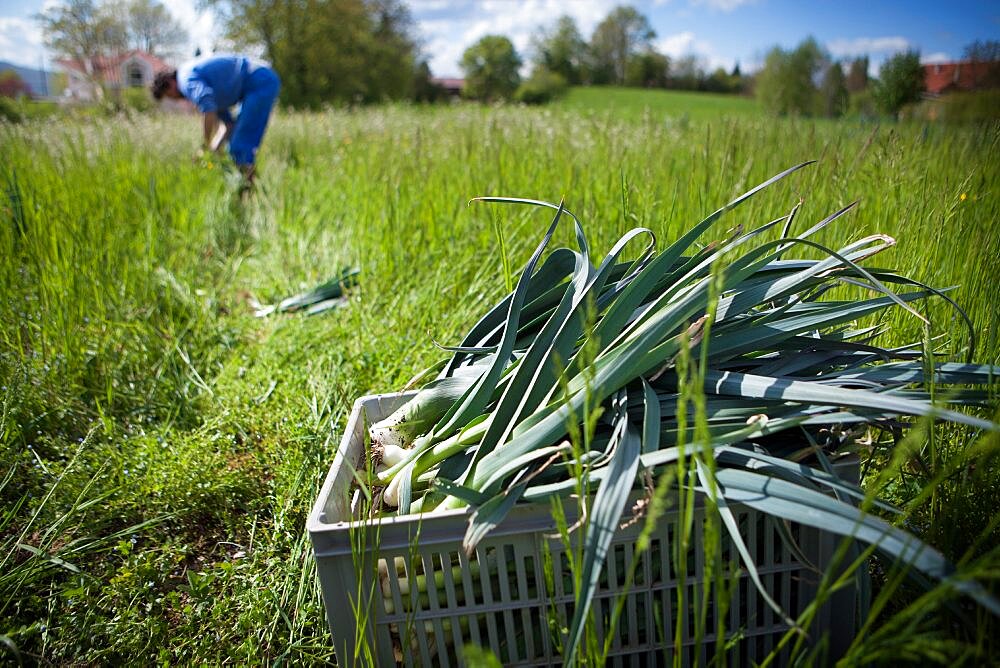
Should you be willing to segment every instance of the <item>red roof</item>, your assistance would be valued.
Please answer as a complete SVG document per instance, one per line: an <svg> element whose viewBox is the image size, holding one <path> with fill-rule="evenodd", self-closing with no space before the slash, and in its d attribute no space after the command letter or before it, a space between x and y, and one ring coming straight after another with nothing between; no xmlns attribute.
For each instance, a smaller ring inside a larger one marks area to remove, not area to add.
<svg viewBox="0 0 1000 668"><path fill-rule="evenodd" d="M99 76L105 83L120 82L121 77L120 67L125 61L135 58L143 61L151 65L154 72L170 68L168 64L156 56L140 50L134 49L115 56L96 56L90 60L91 70L89 74L83 62L75 59L58 59L56 62L65 67L81 73Z"/></svg>
<svg viewBox="0 0 1000 668"><path fill-rule="evenodd" d="M958 90L967 91L974 90L983 86L987 79L991 69L997 66L996 63L977 61L962 61L960 62L952 62L929 64L924 65L925 88L928 93L936 95L946 92Z"/></svg>
<svg viewBox="0 0 1000 668"><path fill-rule="evenodd" d="M458 78L441 78L433 77L429 80L435 84L450 90L453 89L457 90L462 88L464 85L464 79Z"/></svg>

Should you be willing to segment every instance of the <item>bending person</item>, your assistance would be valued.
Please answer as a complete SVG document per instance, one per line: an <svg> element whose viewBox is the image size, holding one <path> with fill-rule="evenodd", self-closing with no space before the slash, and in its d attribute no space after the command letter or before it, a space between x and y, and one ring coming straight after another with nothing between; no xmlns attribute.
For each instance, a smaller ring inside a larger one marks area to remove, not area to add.
<svg viewBox="0 0 1000 668"><path fill-rule="evenodd" d="M154 98L189 99L203 115L204 148L218 152L228 140L230 154L249 182L254 179L256 154L259 147L280 88L280 80L276 73L264 63L239 55L213 55L184 64L179 69L161 71L156 76L151 88ZM241 104L239 115L234 121L230 111L237 104Z"/></svg>

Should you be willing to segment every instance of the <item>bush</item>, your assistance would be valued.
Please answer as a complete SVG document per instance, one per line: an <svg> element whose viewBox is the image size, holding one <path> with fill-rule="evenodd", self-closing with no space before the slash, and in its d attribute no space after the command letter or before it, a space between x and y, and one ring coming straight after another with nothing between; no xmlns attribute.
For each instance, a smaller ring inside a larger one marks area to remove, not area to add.
<svg viewBox="0 0 1000 668"><path fill-rule="evenodd" d="M464 52L460 63L465 79L462 96L472 99L489 102L500 100L508 100L517 89L520 83L519 69L522 62L513 45L507 37L498 35L486 35Z"/></svg>
<svg viewBox="0 0 1000 668"><path fill-rule="evenodd" d="M101 112L109 116L124 112L127 116L136 113L140 114L148 112L155 108L154 101L146 88L130 88L120 89L105 89L103 99L100 104Z"/></svg>
<svg viewBox="0 0 1000 668"><path fill-rule="evenodd" d="M796 49L788 52L776 46L767 54L764 66L757 75L755 93L763 108L770 113L776 115L812 115L820 111L822 104L818 90L814 82L827 56L816 40L810 37L802 42Z"/></svg>
<svg viewBox="0 0 1000 668"><path fill-rule="evenodd" d="M954 93L942 98L941 120L952 122L978 122L995 120L1000 118L1000 90L985 90L983 91Z"/></svg>
<svg viewBox="0 0 1000 668"><path fill-rule="evenodd" d="M972 92L954 92L938 98L923 100L917 104L904 107L900 114L901 118L920 121L938 121L948 123L984 123L1000 119L1000 90L985 90Z"/></svg>
<svg viewBox="0 0 1000 668"><path fill-rule="evenodd" d="M0 120L15 123L21 122L24 117L20 104L15 100L11 98L0 96Z"/></svg>
<svg viewBox="0 0 1000 668"><path fill-rule="evenodd" d="M30 94L30 89L20 76L13 70L7 69L0 72L0 96L11 98L20 98Z"/></svg>
<svg viewBox="0 0 1000 668"><path fill-rule="evenodd" d="M878 109L885 114L896 116L907 105L918 102L924 89L924 76L918 53L913 51L894 55L883 64L880 70L880 77L873 88L874 101Z"/></svg>
<svg viewBox="0 0 1000 668"><path fill-rule="evenodd" d="M148 112L155 108L154 101L149 91L145 88L128 88L123 91L122 100L122 104L125 109L140 112Z"/></svg>
<svg viewBox="0 0 1000 668"><path fill-rule="evenodd" d="M25 119L37 119L49 117L54 115L60 113L61 109L58 103L52 101L32 100L26 100L21 102L21 111Z"/></svg>
<svg viewBox="0 0 1000 668"><path fill-rule="evenodd" d="M566 79L561 75L543 68L537 68L528 80L521 84L515 93L515 99L525 104L544 104L549 102L565 93L567 86Z"/></svg>
<svg viewBox="0 0 1000 668"><path fill-rule="evenodd" d="M864 118L873 118L878 115L876 110L874 98L870 89L866 89L850 94L848 105L848 113L852 116L858 116Z"/></svg>

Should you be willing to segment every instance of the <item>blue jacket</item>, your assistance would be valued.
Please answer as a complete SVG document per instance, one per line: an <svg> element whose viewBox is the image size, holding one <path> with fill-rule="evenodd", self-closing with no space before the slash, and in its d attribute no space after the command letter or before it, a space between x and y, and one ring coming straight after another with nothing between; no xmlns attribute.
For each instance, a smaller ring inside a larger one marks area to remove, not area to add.
<svg viewBox="0 0 1000 668"><path fill-rule="evenodd" d="M229 117L228 109L242 101L247 89L247 80L252 73L265 65L244 56L236 55L220 55L216 54L186 63L178 68L177 75L178 90L203 113L216 112L223 117Z"/></svg>

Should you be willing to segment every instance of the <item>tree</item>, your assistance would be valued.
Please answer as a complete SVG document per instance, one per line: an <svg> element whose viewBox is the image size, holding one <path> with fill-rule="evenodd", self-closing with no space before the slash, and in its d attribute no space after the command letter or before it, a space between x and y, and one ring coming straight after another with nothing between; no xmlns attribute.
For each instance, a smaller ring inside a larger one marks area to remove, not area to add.
<svg viewBox="0 0 1000 668"><path fill-rule="evenodd" d="M632 56L629 60L626 71L625 85L634 87L665 88L668 82L669 62L667 57L650 48Z"/></svg>
<svg viewBox="0 0 1000 668"><path fill-rule="evenodd" d="M868 80L869 60L868 56L863 56L852 59L848 67L848 72L846 76L845 86L849 94L858 93L867 89L869 81Z"/></svg>
<svg viewBox="0 0 1000 668"><path fill-rule="evenodd" d="M98 6L91 0L68 0L63 4L53 6L36 16L41 24L46 45L57 54L81 62L88 74L93 74L93 60L100 56L110 55L124 50L129 42L125 21L106 6Z"/></svg>
<svg viewBox="0 0 1000 668"><path fill-rule="evenodd" d="M541 66L536 66L528 79L522 83L515 92L514 96L517 101L527 104L544 104L563 94L567 86L567 82L561 74L552 72Z"/></svg>
<svg viewBox="0 0 1000 668"><path fill-rule="evenodd" d="M721 93L729 93L739 91L741 84L741 78L737 75L729 73L722 67L717 67L714 71L701 78L700 84L700 88L706 91Z"/></svg>
<svg viewBox="0 0 1000 668"><path fill-rule="evenodd" d="M910 51L903 53L899 53L889 58L882 66L879 73L879 79L873 91L876 105L881 112L896 116L904 105L918 101L924 89L924 72L917 52Z"/></svg>
<svg viewBox="0 0 1000 668"><path fill-rule="evenodd" d="M592 77L593 83L605 83L624 84L629 60L633 55L652 49L652 40L656 35L647 18L631 6L618 6L596 27L590 42Z"/></svg>
<svg viewBox="0 0 1000 668"><path fill-rule="evenodd" d="M473 99L488 101L510 99L518 88L520 81L519 69L522 61L508 37L496 35L486 35L464 52L460 64L465 76L464 94Z"/></svg>
<svg viewBox="0 0 1000 668"><path fill-rule="evenodd" d="M964 47L964 59L974 63L975 83L977 88L1000 88L1000 41L994 40L977 40Z"/></svg>
<svg viewBox="0 0 1000 668"><path fill-rule="evenodd" d="M757 76L756 87L757 96L766 110L778 115L793 114L809 115L816 112L819 106L818 93L814 80L827 60L827 56L814 39L810 37L803 41L795 50L789 52L775 46L767 55L764 66Z"/></svg>
<svg viewBox="0 0 1000 668"><path fill-rule="evenodd" d="M188 33L183 27L158 0L130 0L125 7L128 40L131 47L157 55L173 54L188 41Z"/></svg>
<svg viewBox="0 0 1000 668"><path fill-rule="evenodd" d="M842 67L839 62L834 62L829 65L824 73L819 91L822 102L824 115L830 117L839 117L846 111L848 102L848 93Z"/></svg>
<svg viewBox="0 0 1000 668"><path fill-rule="evenodd" d="M747 79L742 74L739 62L737 60L729 76L729 81L730 87L729 92L738 93L742 93L746 92L748 88Z"/></svg>
<svg viewBox="0 0 1000 668"><path fill-rule="evenodd" d="M282 78L281 97L284 103L294 106L315 108L330 102L370 102L411 97L419 79L419 61L411 16L400 0L206 0L216 11L225 27L227 37L238 46L260 48Z"/></svg>
<svg viewBox="0 0 1000 668"><path fill-rule="evenodd" d="M994 40L975 40L964 47L964 52L963 56L966 60L982 62L989 62L1000 61L1000 41Z"/></svg>
<svg viewBox="0 0 1000 668"><path fill-rule="evenodd" d="M814 38L808 37L791 52L791 74L796 84L800 84L803 90L810 87L814 87L817 75L822 71L829 58Z"/></svg>
<svg viewBox="0 0 1000 668"><path fill-rule="evenodd" d="M764 64L755 79L755 92L760 103L765 110L773 114L781 114L788 113L788 105L786 101L786 88L785 73L788 68L788 54L778 46L774 46L766 54Z"/></svg>
<svg viewBox="0 0 1000 668"><path fill-rule="evenodd" d="M697 55L689 54L673 61L671 68L669 86L672 88L683 90L697 90L701 87L704 76L704 69L701 61Z"/></svg>
<svg viewBox="0 0 1000 668"><path fill-rule="evenodd" d="M436 102L444 98L446 92L443 88L432 81L432 74L429 66L426 60L421 60L417 65L414 74L414 79L412 95L414 100L420 102Z"/></svg>
<svg viewBox="0 0 1000 668"><path fill-rule="evenodd" d="M52 6L37 17L42 26L47 46L58 54L81 62L85 68L92 68L94 58L102 56L110 56L131 48L159 55L172 54L188 40L188 34L159 0L108 0L99 4L91 0L67 0L64 4Z"/></svg>
<svg viewBox="0 0 1000 668"><path fill-rule="evenodd" d="M30 89L18 73L11 69L0 71L0 97L17 98L30 94Z"/></svg>
<svg viewBox="0 0 1000 668"><path fill-rule="evenodd" d="M411 96L419 68L417 43L412 34L414 30L413 19L407 7L400 0L369 0L372 22L371 38L363 55L367 63L367 87L373 91L377 89L381 98L402 98Z"/></svg>
<svg viewBox="0 0 1000 668"><path fill-rule="evenodd" d="M586 45L572 17L565 15L559 18L551 31L539 30L532 38L533 63L549 72L560 75L568 84L575 85L581 83L586 53Z"/></svg>

